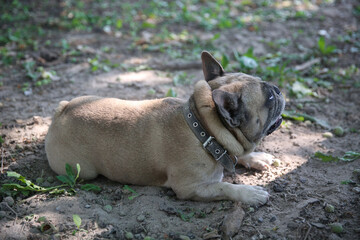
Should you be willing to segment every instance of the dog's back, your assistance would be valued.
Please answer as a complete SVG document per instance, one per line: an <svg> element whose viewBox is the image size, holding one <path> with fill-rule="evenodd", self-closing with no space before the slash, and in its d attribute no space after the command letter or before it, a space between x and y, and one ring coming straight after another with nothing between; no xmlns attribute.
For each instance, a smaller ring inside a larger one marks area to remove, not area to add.
<svg viewBox="0 0 360 240"><path fill-rule="evenodd" d="M180 126L175 119L181 119L177 115L181 114L182 101L174 98L140 101L128 101L112 98L103 98L92 96L86 96L74 99L70 102L62 101L57 109L45 141L45 148L50 166L57 174L65 174L65 164L68 163L74 167L78 162L81 167L80 177L84 179L93 179L99 174L104 175L110 179L126 183L149 185L162 185L167 180L166 173L166 165L158 160L163 158L161 148L166 147L171 139L171 135L162 133L170 128L174 130ZM168 136L164 140L163 136Z"/></svg>

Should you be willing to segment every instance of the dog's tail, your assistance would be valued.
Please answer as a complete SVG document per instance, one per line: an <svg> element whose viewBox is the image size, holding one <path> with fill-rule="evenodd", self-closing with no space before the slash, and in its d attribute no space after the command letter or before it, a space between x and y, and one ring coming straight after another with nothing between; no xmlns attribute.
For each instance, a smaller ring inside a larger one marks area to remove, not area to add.
<svg viewBox="0 0 360 240"><path fill-rule="evenodd" d="M67 104L68 106L69 101L61 101L55 111L55 114L54 118L58 117L63 113L66 108Z"/></svg>

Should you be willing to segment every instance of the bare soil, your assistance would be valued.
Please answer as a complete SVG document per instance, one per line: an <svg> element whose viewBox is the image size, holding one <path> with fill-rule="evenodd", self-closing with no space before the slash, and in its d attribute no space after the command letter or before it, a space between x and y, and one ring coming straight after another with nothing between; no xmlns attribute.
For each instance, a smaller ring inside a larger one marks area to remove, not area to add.
<svg viewBox="0 0 360 240"><path fill-rule="evenodd" d="M271 153L281 160L280 166L261 172L238 167L235 175L226 173L224 180L229 182L263 186L272 194L267 204L258 208L242 205L245 215L240 227L235 227L233 239L360 239L360 195L359 190L360 179L352 172L360 167L359 159L352 162L323 162L313 156L318 151L335 156L342 156L346 151L360 151L360 89L337 84L332 92L321 88L318 94L328 100L324 101L314 98L302 99L304 112L326 121L332 126L341 125L345 130L345 136L327 138L322 135L329 130L312 123L286 121L285 125L263 140L257 150ZM60 79L45 86L32 89L32 94L26 96L18 87L24 82L25 74L15 66L1 68L4 82L0 89L1 133L5 141L0 148L3 165L0 180L2 184L11 180L5 174L9 170L18 172L32 181L41 176L45 179L56 176L48 166L44 146L44 139L55 108L61 100L69 100L80 95L95 95L125 99L143 99L163 97L172 87L182 99L190 96L193 84L203 77L199 59L189 66L175 61L164 54L128 50L126 40L120 41L102 33L58 32L54 37L65 38L73 47L80 44L91 47L95 51L101 46L109 46L116 50L107 57L119 63L125 63L134 66L145 64L152 66L152 70L127 71L115 69L105 73L92 73L86 59L81 63L70 63L61 58L51 69L56 69ZM130 186L140 195L131 200L127 198L132 194L124 190L122 184L100 177L91 182L104 189L99 193L87 192L79 189L74 196L39 194L28 197L17 197L13 206L5 203L5 198L0 206L0 239L124 239L132 234L134 239L143 239L147 236L156 239L220 239L224 229L224 218L237 212L240 206L229 201L207 202L180 201L171 190L159 187L143 186ZM321 29L327 29L333 35L344 33L349 26L359 30L359 19L353 16L351 1L339 1L338 3L318 10L319 14L326 17L326 21L316 20L309 22L296 19L283 22L265 22L259 24L260 31L256 32L246 29L225 31L218 40L223 49L236 49L242 52L252 45L256 54L265 55L270 49L261 39L273 40L291 35L290 30L303 29L307 32L293 44L282 49L290 54L299 44L309 47L316 47L313 39ZM168 72L186 72L191 84L174 86ZM359 67L359 53L341 55L338 65L347 66L354 64ZM56 229L40 232L39 217L45 217ZM72 218L72 214L78 214L82 220L81 228L86 230L71 234L76 228ZM334 223L340 223L345 230L341 233L334 233L329 226ZM294 109L298 103L296 99L288 98L287 109ZM334 212L324 211L327 204L335 206ZM286 95L289 91L285 86L282 90ZM47 186L60 184L45 182ZM51 51L43 45L42 51ZM111 205L112 209L105 209L105 205Z"/></svg>

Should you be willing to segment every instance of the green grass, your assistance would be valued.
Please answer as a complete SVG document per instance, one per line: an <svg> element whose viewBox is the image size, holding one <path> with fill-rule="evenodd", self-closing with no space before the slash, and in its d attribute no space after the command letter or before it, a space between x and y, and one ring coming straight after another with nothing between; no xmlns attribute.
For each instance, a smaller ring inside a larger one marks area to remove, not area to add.
<svg viewBox="0 0 360 240"><path fill-rule="evenodd" d="M38 50L40 46L57 49L70 63L89 61L91 73L106 72L118 67L124 67L103 56L114 51L110 47L102 46L101 50L105 55L87 54L73 46L65 39L55 39L51 37L52 32L101 32L114 36L121 33L121 39L131 40L127 50L154 53L162 53L173 59L190 60L198 60L201 51L205 49L214 53L227 71L241 71L259 76L266 81L273 82L290 91L291 97L300 98L311 96L316 97L314 94L318 88L325 88L331 92L333 83L347 84L359 75L359 68L355 65L344 68L337 67L338 53L341 49L339 44L353 44L351 51L355 52L360 50L360 33L356 30L340 36L337 40L314 37L314 49L301 49L306 53L295 52L291 54L283 53L284 49L297 47L306 30L298 29L293 35L272 40L262 40L270 52L265 56L257 56L251 48L244 52L238 52L220 43L228 29L240 29L246 27L251 31L261 31L261 21L281 21L289 19L299 19L322 18L314 15L308 1L301 1L305 8L299 12L291 0L289 5L285 5L280 1L226 1L222 0L210 1L193 0L171 1L156 0L152 1L141 0L137 1L115 1L109 0L88 2L71 0L62 2L62 5L56 5L54 1L33 1L11 0L0 6L0 10L4 13L0 17L3 26L0 30L0 61L4 67L20 63L29 81L23 83L22 90L27 91L33 87L44 86L50 83L57 72L42 69L32 60L24 59L29 51ZM321 58L321 63L311 67L307 72L295 72L294 66L316 57ZM174 77L174 85L183 84L187 77L180 74ZM123 69L128 71L148 69L148 65ZM354 6L354 14L358 14L358 6ZM202 32L211 33L204 39ZM175 92L169 92L167 96L175 96ZM360 87L360 82L355 82L354 87ZM329 69L327 74L322 73L324 68ZM38 15L45 16L39 21Z"/></svg>

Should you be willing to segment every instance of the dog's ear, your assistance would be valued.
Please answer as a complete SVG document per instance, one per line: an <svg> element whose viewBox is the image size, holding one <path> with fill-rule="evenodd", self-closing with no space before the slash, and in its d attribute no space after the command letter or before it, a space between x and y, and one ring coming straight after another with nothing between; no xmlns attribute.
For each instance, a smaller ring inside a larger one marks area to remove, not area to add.
<svg viewBox="0 0 360 240"><path fill-rule="evenodd" d="M212 97L215 104L217 108L218 112L226 123L231 127L236 128L234 127L239 127L246 117L246 111L243 103L240 96L238 94L226 92L218 89L217 89L212 92Z"/></svg>
<svg viewBox="0 0 360 240"><path fill-rule="evenodd" d="M204 75L206 81L210 81L220 76L223 76L224 74L224 70L220 63L208 52L207 51L203 51L201 55L202 63L202 67Z"/></svg>

